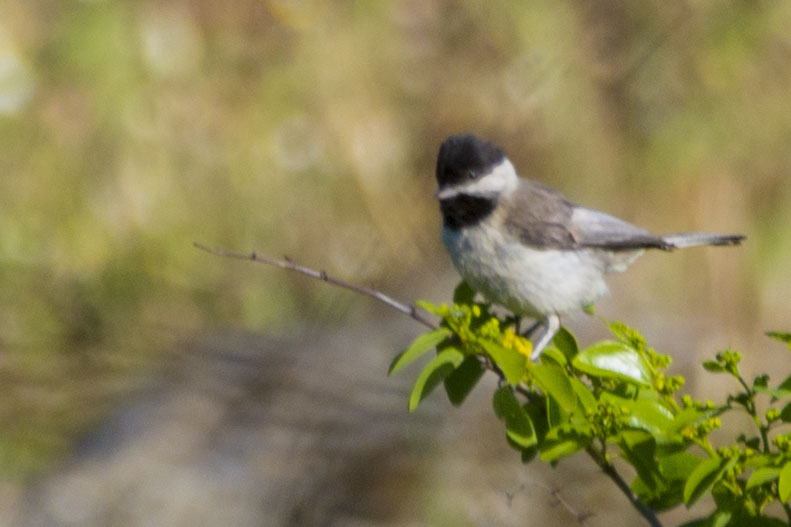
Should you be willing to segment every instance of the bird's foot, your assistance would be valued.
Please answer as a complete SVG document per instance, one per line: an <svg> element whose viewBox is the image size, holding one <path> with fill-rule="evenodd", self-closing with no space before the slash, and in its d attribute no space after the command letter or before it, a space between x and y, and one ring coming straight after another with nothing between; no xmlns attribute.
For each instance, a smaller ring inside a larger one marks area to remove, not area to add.
<svg viewBox="0 0 791 527"><path fill-rule="evenodd" d="M540 335L533 341L533 349L531 355L531 360L537 361L542 351L552 340L560 328L560 319L558 315L553 313L546 316L544 320L536 324L536 328L539 325L543 325L544 329Z"/></svg>

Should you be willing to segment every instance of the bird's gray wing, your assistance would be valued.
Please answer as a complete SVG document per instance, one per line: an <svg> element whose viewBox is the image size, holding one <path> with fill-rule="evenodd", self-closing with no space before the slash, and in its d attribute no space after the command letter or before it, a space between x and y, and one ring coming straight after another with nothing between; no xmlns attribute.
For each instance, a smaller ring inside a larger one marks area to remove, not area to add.
<svg viewBox="0 0 791 527"><path fill-rule="evenodd" d="M536 182L522 179L514 195L501 205L505 211L504 220L506 229L519 238L521 242L532 247L543 248L573 249L586 247L607 249L615 251L651 248L671 249L672 245L647 231L608 214L576 205L569 201L558 191Z"/></svg>
<svg viewBox="0 0 791 527"><path fill-rule="evenodd" d="M673 244L660 237L632 224L605 213L584 207L574 206L570 218L569 230L577 243L581 247L601 248L615 251L654 248L668 250L674 248Z"/></svg>
<svg viewBox="0 0 791 527"><path fill-rule="evenodd" d="M577 243L573 235L568 228L572 217L573 206L560 192L539 183L523 179L515 192L498 205L501 210L505 230L520 240L523 244L538 248L550 248L571 249L575 247Z"/></svg>
<svg viewBox="0 0 791 527"><path fill-rule="evenodd" d="M638 251L652 248L666 250L704 245L738 245L746 238L742 235L701 233L686 233L664 236L657 236L646 230L608 214L572 203L560 192L537 182L521 179L517 190L498 207L503 209L501 217L506 230L526 245L538 248L572 249L585 248L605 249L609 251Z"/></svg>

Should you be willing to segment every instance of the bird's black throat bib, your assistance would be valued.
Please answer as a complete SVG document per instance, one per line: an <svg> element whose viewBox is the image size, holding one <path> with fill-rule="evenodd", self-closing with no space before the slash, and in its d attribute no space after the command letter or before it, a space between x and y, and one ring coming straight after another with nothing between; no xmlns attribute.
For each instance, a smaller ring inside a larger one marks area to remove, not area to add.
<svg viewBox="0 0 791 527"><path fill-rule="evenodd" d="M440 205L445 227L453 229L457 229L477 224L484 220L493 212L497 204L497 199L477 197L462 194L452 198L441 200Z"/></svg>

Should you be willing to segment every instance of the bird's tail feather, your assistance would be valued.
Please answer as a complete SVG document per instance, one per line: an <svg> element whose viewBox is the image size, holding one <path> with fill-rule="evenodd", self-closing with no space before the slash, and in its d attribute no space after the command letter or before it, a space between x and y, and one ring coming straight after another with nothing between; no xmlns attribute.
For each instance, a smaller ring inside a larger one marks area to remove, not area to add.
<svg viewBox="0 0 791 527"><path fill-rule="evenodd" d="M683 233L664 236L663 240L673 248L683 248L706 245L721 246L726 246L739 245L747 237L739 234L726 234L728 235L708 233L692 232L690 233Z"/></svg>

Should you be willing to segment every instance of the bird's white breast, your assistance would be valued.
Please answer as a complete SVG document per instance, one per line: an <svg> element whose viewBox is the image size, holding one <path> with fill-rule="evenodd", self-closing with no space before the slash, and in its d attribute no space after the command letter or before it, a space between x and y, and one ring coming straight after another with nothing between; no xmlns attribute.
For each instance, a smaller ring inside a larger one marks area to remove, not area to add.
<svg viewBox="0 0 791 527"><path fill-rule="evenodd" d="M550 313L561 314L578 310L608 292L604 279L605 263L591 250L538 249L527 247L517 239L485 220L475 226L456 230L443 227L442 238L455 266L464 279L475 289L485 295L490 301L505 306L514 313L533 317Z"/></svg>

